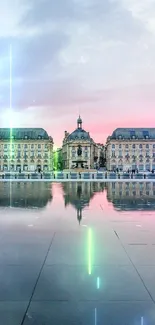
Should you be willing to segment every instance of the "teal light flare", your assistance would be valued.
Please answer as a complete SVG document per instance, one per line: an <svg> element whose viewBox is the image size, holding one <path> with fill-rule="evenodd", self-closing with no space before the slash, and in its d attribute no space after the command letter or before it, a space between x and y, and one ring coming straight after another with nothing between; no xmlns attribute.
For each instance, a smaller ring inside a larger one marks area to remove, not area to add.
<svg viewBox="0 0 155 325"><path fill-rule="evenodd" d="M100 287L100 279L101 278L97 277L97 289L101 288Z"/></svg>
<svg viewBox="0 0 155 325"><path fill-rule="evenodd" d="M92 271L92 230L90 229L88 229L88 274L91 275Z"/></svg>

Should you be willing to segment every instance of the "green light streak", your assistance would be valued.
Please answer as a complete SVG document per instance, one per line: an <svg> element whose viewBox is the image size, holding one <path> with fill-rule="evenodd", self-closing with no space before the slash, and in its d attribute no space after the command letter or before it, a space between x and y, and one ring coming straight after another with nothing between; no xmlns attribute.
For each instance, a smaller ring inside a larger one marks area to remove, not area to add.
<svg viewBox="0 0 155 325"><path fill-rule="evenodd" d="M90 228L88 231L88 274L91 275L92 271L92 231Z"/></svg>

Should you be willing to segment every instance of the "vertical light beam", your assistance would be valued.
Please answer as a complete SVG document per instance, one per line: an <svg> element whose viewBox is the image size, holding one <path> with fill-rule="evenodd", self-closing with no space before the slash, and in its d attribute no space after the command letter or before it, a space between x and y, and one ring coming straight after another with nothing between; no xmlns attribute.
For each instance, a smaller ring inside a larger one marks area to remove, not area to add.
<svg viewBox="0 0 155 325"><path fill-rule="evenodd" d="M97 308L95 308L95 325L97 325Z"/></svg>
<svg viewBox="0 0 155 325"><path fill-rule="evenodd" d="M101 278L97 277L97 289L101 288L100 287L100 279Z"/></svg>
<svg viewBox="0 0 155 325"><path fill-rule="evenodd" d="M92 269L92 231L90 228L88 231L88 274L91 275Z"/></svg>
<svg viewBox="0 0 155 325"><path fill-rule="evenodd" d="M9 161L9 169L10 169L12 157L12 47L10 43L9 59L9 65L10 69L8 70L10 70L9 77L9 88L10 92L9 90L10 95L9 98L10 96L9 115L9 122L10 126L9 124L10 132L10 144ZM12 183L10 178L10 208L11 206L12 190Z"/></svg>
<svg viewBox="0 0 155 325"><path fill-rule="evenodd" d="M141 325L144 325L144 319L145 318L141 317Z"/></svg>

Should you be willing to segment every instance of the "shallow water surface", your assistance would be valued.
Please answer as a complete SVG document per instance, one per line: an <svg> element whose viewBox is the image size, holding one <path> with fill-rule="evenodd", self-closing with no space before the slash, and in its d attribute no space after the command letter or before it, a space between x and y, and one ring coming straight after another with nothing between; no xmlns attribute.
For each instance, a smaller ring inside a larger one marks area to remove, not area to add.
<svg viewBox="0 0 155 325"><path fill-rule="evenodd" d="M126 182L114 183L84 183L68 182L64 183L34 182L14 183L0 183L0 306L1 324L6 325L116 325L155 325L155 183L147 182L130 183Z"/></svg>

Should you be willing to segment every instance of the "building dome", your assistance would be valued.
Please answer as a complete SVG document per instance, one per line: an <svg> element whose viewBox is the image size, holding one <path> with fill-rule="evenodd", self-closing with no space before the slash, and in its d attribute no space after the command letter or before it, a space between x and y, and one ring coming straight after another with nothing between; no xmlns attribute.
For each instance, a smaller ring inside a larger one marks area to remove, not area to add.
<svg viewBox="0 0 155 325"><path fill-rule="evenodd" d="M82 120L80 116L80 114L78 120L77 118L77 122L78 126L80 123L82 126Z"/></svg>
<svg viewBox="0 0 155 325"><path fill-rule="evenodd" d="M82 128L78 128L72 132L68 137L67 140L88 140L90 141L91 139L89 133L82 129Z"/></svg>
<svg viewBox="0 0 155 325"><path fill-rule="evenodd" d="M76 140L74 141L78 140L78 141L82 140L86 140L90 141L92 140L89 134L89 132L86 132L82 127L82 120L80 116L79 117L77 120L77 127L72 133L67 136L67 140L69 141L72 140Z"/></svg>

